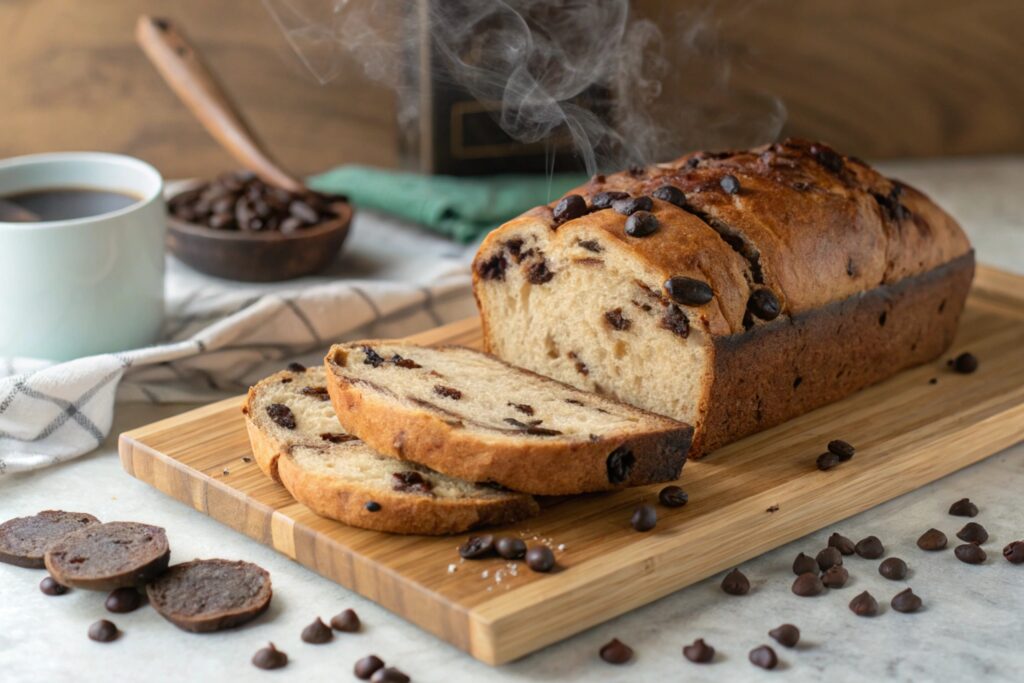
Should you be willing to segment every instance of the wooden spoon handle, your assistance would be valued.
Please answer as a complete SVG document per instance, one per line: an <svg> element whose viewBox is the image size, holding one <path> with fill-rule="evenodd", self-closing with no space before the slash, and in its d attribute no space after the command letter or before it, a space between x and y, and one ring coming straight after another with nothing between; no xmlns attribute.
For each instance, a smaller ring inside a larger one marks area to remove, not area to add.
<svg viewBox="0 0 1024 683"><path fill-rule="evenodd" d="M282 169L265 150L223 88L181 31L167 20L142 15L136 24L136 39L148 57L168 84L199 120L206 130L236 159L246 168L254 172L267 183L295 192L304 190L304 184Z"/></svg>

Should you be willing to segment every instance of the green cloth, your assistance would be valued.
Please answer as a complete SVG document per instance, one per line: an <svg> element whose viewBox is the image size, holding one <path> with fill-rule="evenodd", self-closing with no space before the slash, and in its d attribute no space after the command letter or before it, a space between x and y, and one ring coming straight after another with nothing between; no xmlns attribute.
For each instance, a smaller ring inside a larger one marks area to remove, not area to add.
<svg viewBox="0 0 1024 683"><path fill-rule="evenodd" d="M506 221L533 207L547 203L586 181L586 176L580 174L532 175L504 175L463 177L427 175L352 165L346 165L309 178L308 183L314 190L347 195L354 206L369 208L414 222L464 243L471 242Z"/></svg>

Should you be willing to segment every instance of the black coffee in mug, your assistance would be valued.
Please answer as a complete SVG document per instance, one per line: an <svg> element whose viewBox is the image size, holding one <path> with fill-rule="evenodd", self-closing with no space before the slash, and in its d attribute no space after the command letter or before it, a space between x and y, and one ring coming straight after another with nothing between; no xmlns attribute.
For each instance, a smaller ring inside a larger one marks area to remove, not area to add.
<svg viewBox="0 0 1024 683"><path fill-rule="evenodd" d="M0 221L13 222L27 222L68 220L96 216L120 210L139 202L140 198L132 194L110 190L78 187L61 187L36 189L0 197Z"/></svg>

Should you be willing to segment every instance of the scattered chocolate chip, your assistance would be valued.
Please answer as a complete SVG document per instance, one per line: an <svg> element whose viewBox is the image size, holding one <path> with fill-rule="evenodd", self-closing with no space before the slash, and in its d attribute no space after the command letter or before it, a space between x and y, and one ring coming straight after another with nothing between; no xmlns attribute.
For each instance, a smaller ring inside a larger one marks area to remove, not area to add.
<svg viewBox="0 0 1024 683"><path fill-rule="evenodd" d="M719 183L721 188L729 194L735 195L739 193L741 189L739 181L733 174L727 174L722 177Z"/></svg>
<svg viewBox="0 0 1024 683"><path fill-rule="evenodd" d="M612 202L612 208L618 213L628 216L638 211L651 211L653 207L653 203L650 197L643 196L618 199Z"/></svg>
<svg viewBox="0 0 1024 683"><path fill-rule="evenodd" d="M1002 552L1005 559L1011 563L1016 564L1020 564L1024 563L1024 541L1013 541L1004 547Z"/></svg>
<svg viewBox="0 0 1024 683"><path fill-rule="evenodd" d="M711 301L714 295L712 288L706 282L683 276L676 276L671 278L664 283L665 290L674 301L687 306L702 306Z"/></svg>
<svg viewBox="0 0 1024 683"><path fill-rule="evenodd" d="M920 597L913 593L912 588L907 588L894 596L890 603L893 609L902 613L908 613L915 612L920 609L922 605L922 601Z"/></svg>
<svg viewBox="0 0 1024 683"><path fill-rule="evenodd" d="M374 673L378 670L384 668L384 662L378 657L374 655L369 655L358 660L354 666L353 672L356 677L361 680L369 680Z"/></svg>
<svg viewBox="0 0 1024 683"><path fill-rule="evenodd" d="M968 522L961 530L957 532L956 536L963 541L980 545L986 542L989 537L987 532L983 526L974 522Z"/></svg>
<svg viewBox="0 0 1024 683"><path fill-rule="evenodd" d="M908 569L906 562L899 558L891 557L884 560L879 567L879 574L885 578L892 580L902 580L906 577Z"/></svg>
<svg viewBox="0 0 1024 683"><path fill-rule="evenodd" d="M771 513L777 512L780 508L778 505L772 505L767 508L766 507L766 512Z"/></svg>
<svg viewBox="0 0 1024 683"><path fill-rule="evenodd" d="M562 198L556 205L553 211L553 216L557 224L561 224L567 221L577 218L586 214L587 210L586 202L583 197L577 194L571 194Z"/></svg>
<svg viewBox="0 0 1024 683"><path fill-rule="evenodd" d="M686 197L682 190L674 186L668 185L663 185L652 192L652 196L657 199L664 201L679 207L684 207L686 202Z"/></svg>
<svg viewBox="0 0 1024 683"><path fill-rule="evenodd" d="M881 541L877 537L872 535L865 538L857 542L855 546L855 550L856 554L865 559L879 559L884 553L884 547Z"/></svg>
<svg viewBox="0 0 1024 683"><path fill-rule="evenodd" d="M949 509L949 514L954 516L969 517L974 518L979 512L978 507L967 498L962 498L951 505Z"/></svg>
<svg viewBox="0 0 1024 683"><path fill-rule="evenodd" d="M333 640L333 635L332 630L318 616L314 621L303 629L301 633L301 638L304 642L312 644L323 644Z"/></svg>
<svg viewBox="0 0 1024 683"><path fill-rule="evenodd" d="M737 569L732 569L723 579L721 583L721 589L728 594L733 595L746 595L750 589L750 583L747 577Z"/></svg>
<svg viewBox="0 0 1024 683"><path fill-rule="evenodd" d="M630 236L639 238L648 236L656 232L659 226L659 222L656 216L652 213L643 210L632 213L627 219L625 225L625 233Z"/></svg>
<svg viewBox="0 0 1024 683"><path fill-rule="evenodd" d="M361 628L361 622L356 612L349 607L331 618L330 624L332 629L342 632L358 632Z"/></svg>
<svg viewBox="0 0 1024 683"><path fill-rule="evenodd" d="M69 589L65 586L59 583L51 576L47 576L39 583L39 588L42 593L49 596L58 596L66 594Z"/></svg>
<svg viewBox="0 0 1024 683"><path fill-rule="evenodd" d="M852 540L836 532L836 533L831 534L827 542L828 546L838 549L842 555L847 556L854 554L855 550L855 545Z"/></svg>
<svg viewBox="0 0 1024 683"><path fill-rule="evenodd" d="M479 559L490 556L495 552L494 539L492 535L486 534L478 536L472 536L463 544L458 549L460 556L466 559Z"/></svg>
<svg viewBox="0 0 1024 683"><path fill-rule="evenodd" d="M530 283L536 285L544 284L550 281L554 276L554 272L550 270L545 259L531 265L527 272L527 278Z"/></svg>
<svg viewBox="0 0 1024 683"><path fill-rule="evenodd" d="M288 661L287 655L283 652L277 650L272 641L268 646L257 651L251 660L254 666L261 669L268 670L281 668L287 665Z"/></svg>
<svg viewBox="0 0 1024 683"><path fill-rule="evenodd" d="M606 463L606 469L609 482L613 484L623 483L627 480L636 460L634 454L624 446L620 446L609 454Z"/></svg>
<svg viewBox="0 0 1024 683"><path fill-rule="evenodd" d="M919 537L917 541L917 546L921 549L927 551L938 551L946 548L947 544L947 537L943 532L935 528L931 528Z"/></svg>
<svg viewBox="0 0 1024 683"><path fill-rule="evenodd" d="M108 611L114 613L129 613L139 608L142 604L142 599L141 595L137 589L133 587L123 587L114 590L108 595L105 601L105 606Z"/></svg>
<svg viewBox="0 0 1024 683"><path fill-rule="evenodd" d="M666 308L665 312L659 324L660 327L670 331L684 339L688 337L689 325L687 316L674 304Z"/></svg>
<svg viewBox="0 0 1024 683"><path fill-rule="evenodd" d="M961 561L968 564L980 564L986 561L987 555L979 546L973 543L968 543L957 546L954 550L956 557Z"/></svg>
<svg viewBox="0 0 1024 683"><path fill-rule="evenodd" d="M411 678L403 672L396 668L392 667L385 667L374 672L370 679L371 683L410 683Z"/></svg>
<svg viewBox="0 0 1024 683"><path fill-rule="evenodd" d="M682 651L685 658L694 663L709 663L714 659L715 653L715 649L706 643L703 638L698 638L691 645L683 646Z"/></svg>
<svg viewBox="0 0 1024 683"><path fill-rule="evenodd" d="M657 512L653 505L643 504L637 507L631 518L631 524L634 529L639 532L644 532L652 530L656 526L657 520Z"/></svg>
<svg viewBox="0 0 1024 683"><path fill-rule="evenodd" d="M632 322L622 314L622 308L617 308L605 312L604 317L606 322L614 329L620 331L627 331L631 326Z"/></svg>
<svg viewBox="0 0 1024 683"><path fill-rule="evenodd" d="M435 385L433 388L434 393L440 396L454 400L461 400L462 396L462 392L453 388L440 385Z"/></svg>
<svg viewBox="0 0 1024 683"><path fill-rule="evenodd" d="M551 571L555 564L555 560L553 552L546 545L538 545L529 549L526 554L525 559L526 563L532 571L544 573Z"/></svg>
<svg viewBox="0 0 1024 683"><path fill-rule="evenodd" d="M680 486L670 485L663 488L659 493L659 501L661 505L671 508L677 508L686 505L688 501L688 495Z"/></svg>
<svg viewBox="0 0 1024 683"><path fill-rule="evenodd" d="M288 371L296 373L301 373L305 372L307 368L303 364L296 362L291 362L285 367Z"/></svg>
<svg viewBox="0 0 1024 683"><path fill-rule="evenodd" d="M374 349L368 346L363 346L362 350L364 353L364 364L370 365L375 368L381 367L385 362L384 358Z"/></svg>
<svg viewBox="0 0 1024 683"><path fill-rule="evenodd" d="M978 360L973 354L966 352L957 356L953 362L953 367L956 372L963 374L970 374L976 371L978 367Z"/></svg>
<svg viewBox="0 0 1024 683"><path fill-rule="evenodd" d="M800 575L795 579L791 587L792 592L797 595L803 597L809 597L821 594L824 590L824 585L816 572L809 572Z"/></svg>
<svg viewBox="0 0 1024 683"><path fill-rule="evenodd" d="M795 625L789 624L783 624L767 632L769 636L785 647L790 648L795 647L799 641L800 637L800 631Z"/></svg>
<svg viewBox="0 0 1024 683"><path fill-rule="evenodd" d="M110 642L116 639L119 635L119 631L114 623L106 619L102 619L91 624L88 630L88 637L92 640L99 642Z"/></svg>
<svg viewBox="0 0 1024 683"><path fill-rule="evenodd" d="M815 559L801 552L794 560L792 567L794 574L799 575L807 573L816 573L818 570L818 566Z"/></svg>
<svg viewBox="0 0 1024 683"><path fill-rule="evenodd" d="M524 558L527 548L524 541L516 537L505 536L497 539L495 543L496 552L503 558L510 560Z"/></svg>
<svg viewBox="0 0 1024 683"><path fill-rule="evenodd" d="M754 316L762 320L769 321L773 320L778 317L781 311L781 305L777 297L770 289L762 287L754 290L750 295L747 306L747 310Z"/></svg>
<svg viewBox="0 0 1024 683"><path fill-rule="evenodd" d="M294 415L288 406L279 403L275 403L267 406L266 411L271 420L280 426L286 429L296 429L296 421Z"/></svg>
<svg viewBox="0 0 1024 683"><path fill-rule="evenodd" d="M827 450L839 456L840 460L843 462L850 460L855 454L855 448L847 442L842 440L831 440L827 446Z"/></svg>
<svg viewBox="0 0 1024 683"><path fill-rule="evenodd" d="M748 658L751 663L763 669L769 670L773 669L777 666L778 662L776 654L772 648L766 645L762 645L750 651Z"/></svg>
<svg viewBox="0 0 1024 683"><path fill-rule="evenodd" d="M430 493L433 487L431 481L420 473L415 471L392 472L392 487L395 491L415 493Z"/></svg>
<svg viewBox="0 0 1024 683"><path fill-rule="evenodd" d="M879 606L877 601L869 592L864 591L853 598L849 604L849 607L856 615L869 617L877 615Z"/></svg>
<svg viewBox="0 0 1024 683"><path fill-rule="evenodd" d="M631 648L614 637L612 640L600 648L599 655L602 660L608 663L618 665L624 664L632 659L634 653Z"/></svg>
<svg viewBox="0 0 1024 683"><path fill-rule="evenodd" d="M819 568L824 571L833 566L841 566L843 563L842 555L837 548L829 546L819 552L816 557L816 561Z"/></svg>
<svg viewBox="0 0 1024 683"><path fill-rule="evenodd" d="M822 471L826 471L835 467L841 462L839 456L831 452L825 452L817 457L816 462L816 467Z"/></svg>
<svg viewBox="0 0 1024 683"><path fill-rule="evenodd" d="M374 501L369 501L363 506L367 511L372 513L380 511L382 507L378 502Z"/></svg>
<svg viewBox="0 0 1024 683"><path fill-rule="evenodd" d="M626 199L629 197L628 193L620 191L608 191L597 193L592 199L592 207L596 210L610 208L615 201Z"/></svg>
<svg viewBox="0 0 1024 683"><path fill-rule="evenodd" d="M849 571L843 566L837 565L829 568L820 575L820 579L823 586L831 589L842 588L847 582L849 578Z"/></svg>

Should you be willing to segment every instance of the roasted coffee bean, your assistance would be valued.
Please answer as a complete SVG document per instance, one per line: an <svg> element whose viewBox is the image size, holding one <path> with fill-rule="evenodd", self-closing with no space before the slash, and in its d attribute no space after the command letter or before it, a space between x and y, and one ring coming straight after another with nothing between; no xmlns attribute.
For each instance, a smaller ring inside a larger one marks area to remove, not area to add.
<svg viewBox="0 0 1024 683"><path fill-rule="evenodd" d="M686 197L682 190L672 185L663 185L652 192L652 196L657 199L664 201L679 207L684 207L686 203Z"/></svg>
<svg viewBox="0 0 1024 683"><path fill-rule="evenodd" d="M946 535L937 529L930 529L921 535L917 540L917 547L923 550L943 550L946 546Z"/></svg>
<svg viewBox="0 0 1024 683"><path fill-rule="evenodd" d="M801 552L795 559L792 566L793 573L799 576L799 575L807 573L816 573L818 570L818 565L815 559Z"/></svg>
<svg viewBox="0 0 1024 683"><path fill-rule="evenodd" d="M279 403L275 403L267 406L266 411L271 420L280 426L286 429L296 429L296 421L294 415L288 406Z"/></svg>
<svg viewBox="0 0 1024 683"><path fill-rule="evenodd" d="M618 665L624 664L632 659L634 653L630 647L616 638L614 638L599 649L599 655L602 660L608 663Z"/></svg>
<svg viewBox="0 0 1024 683"><path fill-rule="evenodd" d="M978 367L978 360L973 354L965 352L957 356L953 362L953 367L957 373L968 374L975 372Z"/></svg>
<svg viewBox="0 0 1024 683"><path fill-rule="evenodd" d="M347 633L358 632L361 628L361 622L356 612L352 608L347 608L333 617L330 622L331 628L340 632L349 632Z"/></svg>
<svg viewBox="0 0 1024 683"><path fill-rule="evenodd" d="M712 288L706 282L683 276L675 276L665 282L664 287L669 296L675 301L686 306L701 306L710 302L714 295Z"/></svg>
<svg viewBox="0 0 1024 683"><path fill-rule="evenodd" d="M615 484L626 482L635 463L636 459L632 451L624 446L620 446L609 454L606 463L606 470L609 482Z"/></svg>
<svg viewBox="0 0 1024 683"><path fill-rule="evenodd" d="M686 505L688 501L688 495L680 486L670 485L663 488L659 493L659 501L661 505L671 508L677 508Z"/></svg>
<svg viewBox="0 0 1024 683"><path fill-rule="evenodd" d="M819 576L823 586L832 589L842 588L847 582L849 578L849 571L843 566L837 565L829 568Z"/></svg>
<svg viewBox="0 0 1024 683"><path fill-rule="evenodd" d="M291 216L307 224L313 224L317 222L319 217L315 209L306 202L301 200L294 200L289 204L288 209Z"/></svg>
<svg viewBox="0 0 1024 683"><path fill-rule="evenodd" d="M856 615L869 617L877 615L879 606L877 601L869 592L864 591L853 598L849 604L849 607Z"/></svg>
<svg viewBox="0 0 1024 683"><path fill-rule="evenodd" d="M733 569L724 577L721 583L721 589L728 594L733 595L746 595L750 589L750 583L747 577L737 569Z"/></svg>
<svg viewBox="0 0 1024 683"><path fill-rule="evenodd" d="M854 542L850 539L838 533L832 533L827 542L828 546L838 549L842 555L847 556L854 554L855 550Z"/></svg>
<svg viewBox="0 0 1024 683"><path fill-rule="evenodd" d="M835 467L841 462L839 456L830 452L825 452L817 457L816 462L816 467L822 471L826 471Z"/></svg>
<svg viewBox="0 0 1024 683"><path fill-rule="evenodd" d="M749 652L748 658L751 663L760 668L768 670L774 669L778 663L776 654L772 648L766 645L762 645Z"/></svg>
<svg viewBox="0 0 1024 683"><path fill-rule="evenodd" d="M396 491L415 493L431 493L433 486L430 480L417 471L392 472L392 489Z"/></svg>
<svg viewBox="0 0 1024 683"><path fill-rule="evenodd" d="M800 637L800 631L795 625L789 624L783 624L769 631L769 635L780 644L788 648L795 647L799 641Z"/></svg>
<svg viewBox="0 0 1024 683"><path fill-rule="evenodd" d="M612 202L612 208L618 213L629 216L638 211L651 211L653 207L653 202L649 196L637 196L618 199Z"/></svg>
<svg viewBox="0 0 1024 683"><path fill-rule="evenodd" d="M722 177L719 183L722 189L729 194L734 195L739 193L741 189L739 180L733 174L727 174Z"/></svg>
<svg viewBox="0 0 1024 683"><path fill-rule="evenodd" d="M102 619L91 624L88 630L88 637L92 640L99 642L110 642L116 639L119 635L119 631L114 623L106 619Z"/></svg>
<svg viewBox="0 0 1024 683"><path fill-rule="evenodd" d="M371 683L410 683L411 678L403 672L396 668L392 667L385 667L374 672L370 679Z"/></svg>
<svg viewBox="0 0 1024 683"><path fill-rule="evenodd" d="M977 506L967 498L963 498L953 503L948 510L949 514L954 516L969 517L973 518L977 515L979 511Z"/></svg>
<svg viewBox="0 0 1024 683"><path fill-rule="evenodd" d="M956 535L959 539L969 543L983 544L988 540L989 536L987 532L983 526L974 522L968 522Z"/></svg>
<svg viewBox="0 0 1024 683"><path fill-rule="evenodd" d="M605 209L611 207L614 202L620 200L629 198L628 193L619 191L607 191L598 193L592 198L592 207L596 210Z"/></svg>
<svg viewBox="0 0 1024 683"><path fill-rule="evenodd" d="M857 542L855 546L855 550L856 554L865 559L879 559L885 552L883 544L877 537L872 535L865 538Z"/></svg>
<svg viewBox="0 0 1024 683"><path fill-rule="evenodd" d="M69 589L65 586L59 583L51 576L47 576L40 582L39 587L40 591L46 595L51 596L58 596L66 594Z"/></svg>
<svg viewBox="0 0 1024 683"><path fill-rule="evenodd" d="M1009 562L1015 564L1020 564L1024 563L1024 541L1013 541L1004 547L1003 554L1004 558Z"/></svg>
<svg viewBox="0 0 1024 683"><path fill-rule="evenodd" d="M286 666L288 662L288 658L287 654L281 651L277 650L272 641L268 646L257 651L251 661L255 667L266 670L278 669Z"/></svg>
<svg viewBox="0 0 1024 683"><path fill-rule="evenodd" d="M632 237L646 237L656 232L659 226L659 222L657 218L654 214L647 211L636 211L627 218L625 225L625 233Z"/></svg>
<svg viewBox="0 0 1024 683"><path fill-rule="evenodd" d="M312 644L323 644L333 640L333 632L318 616L314 621L304 628L301 633L301 638L304 642Z"/></svg>
<svg viewBox="0 0 1024 683"><path fill-rule="evenodd" d="M479 559L491 556L495 551L493 535L485 534L487 535L473 536L469 537L465 543L460 546L458 550L461 557L468 559Z"/></svg>
<svg viewBox="0 0 1024 683"><path fill-rule="evenodd" d="M827 450L839 456L840 460L844 462L849 460L855 455L855 448L847 442L842 440L832 440L827 445Z"/></svg>
<svg viewBox="0 0 1024 683"><path fill-rule="evenodd" d="M551 571L555 565L555 558L551 549L544 545L538 545L529 549L526 554L525 559L527 566L532 570L536 572L545 573Z"/></svg>
<svg viewBox="0 0 1024 683"><path fill-rule="evenodd" d="M892 580L902 580L906 577L908 569L906 562L899 558L891 557L884 560L879 567L879 574L885 578Z"/></svg>
<svg viewBox="0 0 1024 683"><path fill-rule="evenodd" d="M907 588L894 596L891 601L891 607L895 610L902 613L908 613L915 612L920 609L922 605L922 601L920 597L913 593L912 588Z"/></svg>
<svg viewBox="0 0 1024 683"><path fill-rule="evenodd" d="M586 214L588 209L585 201L583 197L577 194L572 194L564 197L557 203L553 211L553 217L558 225L565 222L582 216Z"/></svg>
<svg viewBox="0 0 1024 683"><path fill-rule="evenodd" d="M809 597L821 594L824 590L824 585L816 572L809 572L800 575L795 579L791 587L791 591L795 594L802 597Z"/></svg>
<svg viewBox="0 0 1024 683"><path fill-rule="evenodd" d="M968 543L957 546L954 550L956 557L961 561L968 564L982 564L987 558L986 552L977 545L973 543Z"/></svg>
<svg viewBox="0 0 1024 683"><path fill-rule="evenodd" d="M369 680L377 670L384 668L385 664L380 658L375 655L369 655L358 660L354 666L353 672L356 678L363 680Z"/></svg>
<svg viewBox="0 0 1024 683"><path fill-rule="evenodd" d="M747 310L754 316L762 320L769 321L773 320L778 317L781 311L781 305L777 297L770 289L762 287L754 290L751 294L747 304Z"/></svg>
<svg viewBox="0 0 1024 683"><path fill-rule="evenodd" d="M843 563L842 555L839 550L833 547L826 547L817 554L816 559L816 563L823 572L833 566L841 566Z"/></svg>
<svg viewBox="0 0 1024 683"><path fill-rule="evenodd" d="M383 508L378 502L374 501L369 501L365 503L364 508L369 512L374 513L379 511Z"/></svg>
<svg viewBox="0 0 1024 683"><path fill-rule="evenodd" d="M643 504L636 508L631 518L631 524L634 529L639 532L644 532L652 530L657 525L657 512L653 505Z"/></svg>
<svg viewBox="0 0 1024 683"><path fill-rule="evenodd" d="M518 538L508 536L498 538L495 543L495 549L500 557L511 560L523 558L526 555L527 547L524 541Z"/></svg>
<svg viewBox="0 0 1024 683"><path fill-rule="evenodd" d="M113 590L108 596L105 601L105 606L108 611L114 613L129 613L139 608L142 604L142 596L136 588L132 587L124 587Z"/></svg>
<svg viewBox="0 0 1024 683"><path fill-rule="evenodd" d="M690 645L684 646L682 649L683 655L690 661L694 663L709 663L714 659L715 653L715 649L709 645L702 638L698 638Z"/></svg>

